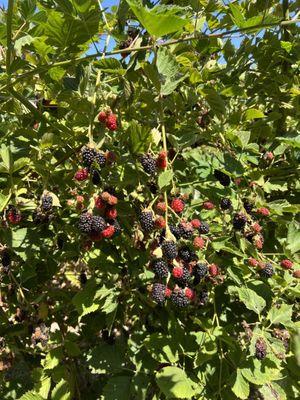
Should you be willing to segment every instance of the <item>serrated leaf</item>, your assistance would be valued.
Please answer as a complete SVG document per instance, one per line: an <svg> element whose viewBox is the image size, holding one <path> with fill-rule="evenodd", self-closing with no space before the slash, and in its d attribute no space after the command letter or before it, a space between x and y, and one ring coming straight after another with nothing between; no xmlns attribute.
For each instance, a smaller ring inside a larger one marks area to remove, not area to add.
<svg viewBox="0 0 300 400"><path fill-rule="evenodd" d="M54 400L71 400L72 396L73 397L70 392L70 388L68 382L62 379L61 381L57 383L57 384L53 389L51 395L51 399Z"/></svg>
<svg viewBox="0 0 300 400"><path fill-rule="evenodd" d="M264 113L260 110L256 109L249 109L245 111L244 116L244 117L246 121L250 121L256 119L263 118L265 117Z"/></svg>
<svg viewBox="0 0 300 400"><path fill-rule="evenodd" d="M250 387L249 383L245 380L242 374L240 369L237 369L235 382L232 388L233 393L240 399L245 400L243 399L248 399L248 398L250 391Z"/></svg>
<svg viewBox="0 0 300 400"><path fill-rule="evenodd" d="M248 309L253 311L258 314L260 314L263 309L264 309L266 305L266 301L253 290L252 289L241 287L243 288L237 288L238 294L240 299L245 305Z"/></svg>
<svg viewBox="0 0 300 400"><path fill-rule="evenodd" d="M184 370L177 367L167 366L161 370L156 374L156 378L157 384L162 392L166 397L168 399L174 399L172 398L181 399L191 399L195 393L195 391L192 386L192 382L187 376Z"/></svg>
<svg viewBox="0 0 300 400"><path fill-rule="evenodd" d="M158 51L157 58L157 67L159 74L160 74L167 78L172 78L176 76L179 73L180 69L179 65L174 56L166 47L160 47Z"/></svg>
<svg viewBox="0 0 300 400"><path fill-rule="evenodd" d="M22 229L18 229L12 232L12 247L16 249L20 248L24 244L27 233L27 228L20 228Z"/></svg>
<svg viewBox="0 0 300 400"><path fill-rule="evenodd" d="M44 400L43 397L42 397L37 393L33 391L29 391L31 392L28 392L21 396L18 400Z"/></svg>
<svg viewBox="0 0 300 400"><path fill-rule="evenodd" d="M4 209L7 205L10 199L11 195L12 194L5 195L1 193L0 194L0 212L4 210Z"/></svg>
<svg viewBox="0 0 300 400"><path fill-rule="evenodd" d="M160 189L161 189L168 186L172 181L173 177L173 171L171 170L166 170L161 173L160 174L158 178L158 184Z"/></svg>
<svg viewBox="0 0 300 400"><path fill-rule="evenodd" d="M92 349L92 350L87 357L89 367L92 369L92 373L100 374L104 373L117 373L122 369L124 360L124 352L121 346L115 344L111 345L103 343L98 346Z"/></svg>
<svg viewBox="0 0 300 400"><path fill-rule="evenodd" d="M129 137L129 142L130 148L132 153L136 154L146 152L151 142L152 138L151 132L149 128L145 126L143 126L135 121L132 121L128 129Z"/></svg>
<svg viewBox="0 0 300 400"><path fill-rule="evenodd" d="M58 366L63 357L63 351L62 347L58 347L53 349L52 349L48 352L44 361L44 369L47 370L51 370Z"/></svg>
<svg viewBox="0 0 300 400"><path fill-rule="evenodd" d="M299 251L300 251L300 226L298 223L294 222L295 223L290 223L288 229L287 242L287 249L293 254Z"/></svg>
<svg viewBox="0 0 300 400"><path fill-rule="evenodd" d="M8 172L11 170L12 164L13 162L10 150L10 148L4 144L1 145L0 153L2 160L2 162L4 166Z"/></svg>
<svg viewBox="0 0 300 400"><path fill-rule="evenodd" d="M291 324L291 319L293 310L293 306L292 305L282 304L279 309L275 306L272 307L269 311L267 317L273 325L274 324L278 324L287 325Z"/></svg>
<svg viewBox="0 0 300 400"><path fill-rule="evenodd" d="M29 167L30 163L30 159L26 157L24 157L17 159L13 164L13 172L16 172L21 169L25 167L25 166Z"/></svg>
<svg viewBox="0 0 300 400"><path fill-rule="evenodd" d="M119 60L118 60L115 58L105 58L96 62L95 65L98 68L107 73L122 75L123 75L127 72L126 71L122 66L122 65Z"/></svg>
<svg viewBox="0 0 300 400"><path fill-rule="evenodd" d="M122 375L120 376L116 376L109 379L103 389L103 393L105 400L118 400L116 399L129 400L131 397L130 390L131 380L131 376Z"/></svg>

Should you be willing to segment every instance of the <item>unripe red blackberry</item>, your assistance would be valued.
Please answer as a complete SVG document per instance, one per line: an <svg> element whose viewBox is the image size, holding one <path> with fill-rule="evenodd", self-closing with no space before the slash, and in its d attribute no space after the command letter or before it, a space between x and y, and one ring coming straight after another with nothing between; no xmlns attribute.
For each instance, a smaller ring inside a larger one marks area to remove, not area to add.
<svg viewBox="0 0 300 400"><path fill-rule="evenodd" d="M223 210L227 210L231 208L232 204L231 200L227 198L222 198L220 202L220 208Z"/></svg>
<svg viewBox="0 0 300 400"><path fill-rule="evenodd" d="M274 154L272 152L268 151L264 154L264 159L270 161L272 161L274 158Z"/></svg>
<svg viewBox="0 0 300 400"><path fill-rule="evenodd" d="M200 281L201 280L208 274L208 268L207 264L203 263L197 263L194 268L193 270L194 280L194 284L197 285Z"/></svg>
<svg viewBox="0 0 300 400"><path fill-rule="evenodd" d="M176 199L173 199L171 203L171 207L173 211L179 214L179 213L183 213L181 212L183 211L185 206L184 202L180 199L178 198L174 198Z"/></svg>
<svg viewBox="0 0 300 400"><path fill-rule="evenodd" d="M296 278L300 278L300 268L299 270L295 270L293 273L293 276Z"/></svg>
<svg viewBox="0 0 300 400"><path fill-rule="evenodd" d="M176 282L178 284L181 286L185 286L190 282L191 276L188 269L185 267L174 267L172 271L172 275Z"/></svg>
<svg viewBox="0 0 300 400"><path fill-rule="evenodd" d="M257 236L254 241L254 244L257 249L260 250L263 248L264 241L264 237L260 234L258 235Z"/></svg>
<svg viewBox="0 0 300 400"><path fill-rule="evenodd" d="M192 250L187 246L182 246L178 251L178 257L184 261L187 262L189 262L193 260L197 259L195 252Z"/></svg>
<svg viewBox="0 0 300 400"><path fill-rule="evenodd" d="M75 180L79 181L83 181L87 179L88 177L88 170L87 168L83 168L81 169L80 169L75 173L74 178Z"/></svg>
<svg viewBox="0 0 300 400"><path fill-rule="evenodd" d="M91 228L93 233L101 233L106 227L106 223L104 219L100 216L93 216L92 219L92 223Z"/></svg>
<svg viewBox="0 0 300 400"><path fill-rule="evenodd" d="M216 264L212 263L214 264L210 264L209 267L209 272L210 276L214 277L218 275L219 275L219 268Z"/></svg>
<svg viewBox="0 0 300 400"><path fill-rule="evenodd" d="M215 205L210 201L205 201L203 204L203 208L207 210L211 210L215 208Z"/></svg>
<svg viewBox="0 0 300 400"><path fill-rule="evenodd" d="M214 175L217 180L221 183L221 185L225 186L229 186L230 184L230 177L226 174L223 172L219 170L214 170Z"/></svg>
<svg viewBox="0 0 300 400"><path fill-rule="evenodd" d="M111 238L115 233L115 227L112 225L109 226L102 231L102 237L105 238Z"/></svg>
<svg viewBox="0 0 300 400"><path fill-rule="evenodd" d="M262 228L259 223L256 222L251 225L252 230L256 233L260 233L262 230Z"/></svg>
<svg viewBox="0 0 300 400"><path fill-rule="evenodd" d="M253 267L257 267L259 264L259 262L255 259L251 257L248 259L248 264Z"/></svg>
<svg viewBox="0 0 300 400"><path fill-rule="evenodd" d="M106 121L106 126L110 131L114 131L117 130L118 125L117 124L117 116L114 114L112 113L108 115Z"/></svg>
<svg viewBox="0 0 300 400"><path fill-rule="evenodd" d="M95 207L100 210L105 208L106 204L104 200L99 196L97 196L95 200Z"/></svg>
<svg viewBox="0 0 300 400"><path fill-rule="evenodd" d="M195 293L191 288L187 287L185 288L184 289L184 293L186 297L190 300L193 300L195 297Z"/></svg>
<svg viewBox="0 0 300 400"><path fill-rule="evenodd" d="M86 212L82 214L81 214L79 219L78 226L79 229L82 233L89 234L92 232L92 225L93 217L91 213Z"/></svg>
<svg viewBox="0 0 300 400"><path fill-rule="evenodd" d="M282 260L280 265L285 269L290 270L288 269L292 269L293 265L293 262L287 259L283 259L285 260Z"/></svg>
<svg viewBox="0 0 300 400"><path fill-rule="evenodd" d="M107 208L105 212L105 217L110 220L113 220L117 218L118 212L117 214L117 209L114 207L110 207L112 208Z"/></svg>
<svg viewBox="0 0 300 400"><path fill-rule="evenodd" d="M247 222L247 218L244 214L240 213L238 213L234 215L233 220L232 219L233 228L237 230L242 230L245 226Z"/></svg>
<svg viewBox="0 0 300 400"><path fill-rule="evenodd" d="M198 249L202 250L205 246L205 241L202 237L198 236L194 238L193 244L196 249Z"/></svg>
<svg viewBox="0 0 300 400"><path fill-rule="evenodd" d="M51 210L52 208L53 203L53 199L52 196L48 195L43 195L41 201L42 199L42 203L41 205L42 211L47 212Z"/></svg>
<svg viewBox="0 0 300 400"><path fill-rule="evenodd" d="M156 161L157 167L160 169L165 169L167 166L167 153L165 151L161 151L158 156L157 160Z"/></svg>
<svg viewBox="0 0 300 400"><path fill-rule="evenodd" d="M273 267L271 263L266 263L264 267L260 271L260 276L264 278L271 278L273 276L274 272L274 271Z"/></svg>
<svg viewBox="0 0 300 400"><path fill-rule="evenodd" d="M105 111L100 111L98 115L98 121L102 123L105 123L106 122L107 114Z"/></svg>
<svg viewBox="0 0 300 400"><path fill-rule="evenodd" d="M172 260L177 257L177 252L178 254L176 242L172 241L164 241L162 244L162 249L164 257L165 257L169 260Z"/></svg>
<svg viewBox="0 0 300 400"><path fill-rule="evenodd" d="M176 289L178 290L174 290L170 298L172 303L177 307L180 308L184 308L188 306L190 302L190 301L186 295L185 294L184 290L180 289Z"/></svg>
<svg viewBox="0 0 300 400"><path fill-rule="evenodd" d="M153 299L157 304L162 305L163 305L165 301L167 296L165 295L167 294L169 295L168 289L166 286L166 285L159 283L154 283L152 287L152 292L151 294Z"/></svg>
<svg viewBox="0 0 300 400"><path fill-rule="evenodd" d="M191 219L191 223L193 227L193 228L198 229L199 229L199 228L201 225L201 221L198 219L193 219L192 221Z"/></svg>
<svg viewBox="0 0 300 400"><path fill-rule="evenodd" d="M159 279L162 279L167 277L169 273L168 264L161 258L159 258L152 261L150 267L151 265L151 268L155 274Z"/></svg>
<svg viewBox="0 0 300 400"><path fill-rule="evenodd" d="M156 210L161 213L164 213L166 210L166 203L164 202L158 202L156 205Z"/></svg>
<svg viewBox="0 0 300 400"><path fill-rule="evenodd" d="M160 229L165 228L166 224L166 222L163 216L160 216L156 218L155 222L155 226Z"/></svg>
<svg viewBox="0 0 300 400"><path fill-rule="evenodd" d="M267 353L267 346L265 340L261 338L258 338L255 344L255 356L258 360L262 360L266 357Z"/></svg>
<svg viewBox="0 0 300 400"><path fill-rule="evenodd" d="M153 212L151 211L143 211L140 216L139 220L141 227L143 231L148 233L152 231L154 228Z"/></svg>
<svg viewBox="0 0 300 400"><path fill-rule="evenodd" d="M261 215L264 216L269 216L270 214L270 213L269 209L268 209L264 207L260 207L262 208L258 208L256 211L256 213Z"/></svg>
<svg viewBox="0 0 300 400"><path fill-rule="evenodd" d="M152 175L153 175L156 173L157 169L156 160L150 155L152 154L145 154L141 156L140 161L144 171L149 174Z"/></svg>
<svg viewBox="0 0 300 400"><path fill-rule="evenodd" d="M203 221L202 220L198 229L199 233L202 234L208 234L210 230L209 225L207 222Z"/></svg>
<svg viewBox="0 0 300 400"><path fill-rule="evenodd" d="M6 214L6 217L9 222L14 225L18 224L22 219L21 212L15 207L10 205Z"/></svg>
<svg viewBox="0 0 300 400"><path fill-rule="evenodd" d="M95 149L86 146L82 148L81 153L82 161L85 167L90 168L93 162L96 155L96 153Z"/></svg>

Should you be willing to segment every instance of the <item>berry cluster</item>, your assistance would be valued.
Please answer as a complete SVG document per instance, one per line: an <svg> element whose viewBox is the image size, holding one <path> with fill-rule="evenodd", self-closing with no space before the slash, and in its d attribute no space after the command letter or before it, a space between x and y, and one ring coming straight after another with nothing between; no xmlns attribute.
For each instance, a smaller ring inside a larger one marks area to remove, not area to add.
<svg viewBox="0 0 300 400"><path fill-rule="evenodd" d="M41 224L46 224L52 221L54 217L54 215L52 211L53 209L53 198L50 194L46 193L41 198L40 206L36 208L34 212L33 213L33 220L34 224L38 225Z"/></svg>
<svg viewBox="0 0 300 400"><path fill-rule="evenodd" d="M86 146L81 149L81 157L84 168L80 168L75 174L74 179L78 181L84 181L88 178L90 173L93 184L98 185L101 180L100 172L103 167L107 164L108 160L107 154L96 150L97 149L90 147Z"/></svg>
<svg viewBox="0 0 300 400"><path fill-rule="evenodd" d="M140 162L144 171L148 174L151 175L155 175L159 170L163 170L166 168L167 164L167 156L166 152L162 151L157 155L159 156L155 157L149 153L144 154L140 156Z"/></svg>
<svg viewBox="0 0 300 400"><path fill-rule="evenodd" d="M98 241L104 238L109 238L117 236L121 232L121 228L119 223L117 220L117 215L118 215L116 207L118 200L114 193L108 189L99 195L95 197L94 202L94 208L93 212L85 211L81 214L79 218L78 227L81 233L89 237L93 241Z"/></svg>
<svg viewBox="0 0 300 400"><path fill-rule="evenodd" d="M10 224L15 225L20 223L22 219L21 213L15 206L11 205L9 205L7 210L6 213L6 218L7 220Z"/></svg>
<svg viewBox="0 0 300 400"><path fill-rule="evenodd" d="M105 124L107 129L108 129L111 131L116 131L118 128L117 115L113 113L109 110L104 110L106 111L100 111L98 115L98 121Z"/></svg>

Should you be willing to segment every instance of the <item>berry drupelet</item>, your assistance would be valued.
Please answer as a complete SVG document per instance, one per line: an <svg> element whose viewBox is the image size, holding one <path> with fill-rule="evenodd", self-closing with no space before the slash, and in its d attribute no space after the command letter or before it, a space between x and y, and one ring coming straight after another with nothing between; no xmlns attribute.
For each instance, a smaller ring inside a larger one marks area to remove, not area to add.
<svg viewBox="0 0 300 400"><path fill-rule="evenodd" d="M169 272L168 265L162 258L160 258L153 260L151 263L151 268L152 270L159 279L162 279L167 277Z"/></svg>
<svg viewBox="0 0 300 400"><path fill-rule="evenodd" d="M90 168L93 162L96 155L96 153L95 149L88 147L87 148L86 146L82 148L81 153L82 161L85 167Z"/></svg>
<svg viewBox="0 0 300 400"><path fill-rule="evenodd" d="M195 252L192 250L187 246L184 246L179 249L178 254L179 258L186 262L189 262L196 259L197 258Z"/></svg>
<svg viewBox="0 0 300 400"><path fill-rule="evenodd" d="M190 302L188 298L185 294L184 290L180 289L174 291L173 292L170 298L172 303L177 307L180 308L184 308L188 306Z"/></svg>
<svg viewBox="0 0 300 400"><path fill-rule="evenodd" d="M222 198L220 202L220 208L223 210L227 210L231 208L232 204L231 200L227 198Z"/></svg>
<svg viewBox="0 0 300 400"><path fill-rule="evenodd" d="M196 284L197 285L200 281L201 280L208 274L208 266L204 263L197 263L194 268L193 270L194 280L194 284Z"/></svg>
<svg viewBox="0 0 300 400"><path fill-rule="evenodd" d="M153 175L156 173L157 169L156 160L149 154L145 154L141 156L140 161L144 171L149 174L152 175Z"/></svg>
<svg viewBox="0 0 300 400"><path fill-rule="evenodd" d="M169 260L172 260L177 257L178 252L177 249L176 243L173 241L164 241L162 244L162 249L164 257L165 257Z"/></svg>
<svg viewBox="0 0 300 400"><path fill-rule="evenodd" d="M151 232L154 228L155 224L153 218L153 212L151 211L143 211L141 214L139 219L141 227L144 232Z"/></svg>
<svg viewBox="0 0 300 400"><path fill-rule="evenodd" d="M106 223L104 219L100 216L93 216L92 219L91 225L91 229L93 233L100 233L105 229L106 225Z"/></svg>
<svg viewBox="0 0 300 400"><path fill-rule="evenodd" d="M201 221L198 230L200 234L208 234L210 230L209 224L207 222Z"/></svg>
<svg viewBox="0 0 300 400"><path fill-rule="evenodd" d="M229 186L231 181L229 176L223 172L219 170L214 170L214 174L215 178L219 181L221 185L225 186Z"/></svg>

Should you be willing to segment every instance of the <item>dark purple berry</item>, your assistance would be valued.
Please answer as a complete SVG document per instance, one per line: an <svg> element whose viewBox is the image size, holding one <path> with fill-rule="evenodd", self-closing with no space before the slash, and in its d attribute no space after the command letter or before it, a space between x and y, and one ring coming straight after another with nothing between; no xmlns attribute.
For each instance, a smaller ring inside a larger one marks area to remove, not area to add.
<svg viewBox="0 0 300 400"><path fill-rule="evenodd" d="M139 219L141 227L144 232L151 232L154 228L155 224L154 223L153 216L153 212L151 211L143 211L141 214Z"/></svg>
<svg viewBox="0 0 300 400"><path fill-rule="evenodd" d="M149 154L145 154L141 156L140 161L144 171L149 174L152 175L153 175L156 173L157 169L156 160Z"/></svg>
<svg viewBox="0 0 300 400"><path fill-rule="evenodd" d="M47 195L43 195L41 201L42 199L42 203L41 207L44 212L47 212L51 210L52 208L53 203L53 199L52 196Z"/></svg>
<svg viewBox="0 0 300 400"><path fill-rule="evenodd" d="M266 278L271 278L273 276L274 272L274 271L273 267L271 263L266 263L263 269L260 270L260 273L261 277Z"/></svg>
<svg viewBox="0 0 300 400"><path fill-rule="evenodd" d="M188 306L190 302L189 300L182 289L176 291L174 291L171 296L170 298L172 303L177 307L180 308L184 308Z"/></svg>
<svg viewBox="0 0 300 400"><path fill-rule="evenodd" d="M214 170L214 175L217 180L221 183L221 185L225 186L229 186L230 184L230 177L226 174L219 170Z"/></svg>
<svg viewBox="0 0 300 400"><path fill-rule="evenodd" d="M164 241L162 244L162 249L164 257L165 257L169 260L172 260L177 257L178 252L177 249L176 243L172 241Z"/></svg>
<svg viewBox="0 0 300 400"><path fill-rule="evenodd" d="M194 277L194 284L198 284L200 281L202 279L207 275L208 271L208 266L204 263L197 263L194 268L193 271Z"/></svg>
<svg viewBox="0 0 300 400"><path fill-rule="evenodd" d="M155 302L160 305L161 305L165 302L166 296L165 294L166 290L166 285L159 283L154 283L152 289L152 297Z"/></svg>
<svg viewBox="0 0 300 400"><path fill-rule="evenodd" d="M187 246L182 246L178 251L178 255L183 261L188 262L192 261L193 260L197 259L197 257L194 251L192 250Z"/></svg>
<svg viewBox="0 0 300 400"><path fill-rule="evenodd" d="M83 164L85 167L90 168L96 156L96 150L88 147L83 147L81 151L81 155Z"/></svg>
<svg viewBox="0 0 300 400"><path fill-rule="evenodd" d="M208 234L210 230L209 225L207 222L203 221L201 221L198 230L200 234Z"/></svg>
<svg viewBox="0 0 300 400"><path fill-rule="evenodd" d="M238 213L234 215L233 220L232 219L233 228L237 230L242 230L245 226L247 222L247 218L244 214L240 213Z"/></svg>
<svg viewBox="0 0 300 400"><path fill-rule="evenodd" d="M259 360L261 360L265 358L267 354L267 346L265 342L262 338L258 338L255 344L255 357Z"/></svg>
<svg viewBox="0 0 300 400"><path fill-rule="evenodd" d="M220 202L220 208L223 210L227 210L231 208L232 204L230 199L226 198L222 198Z"/></svg>
<svg viewBox="0 0 300 400"><path fill-rule="evenodd" d="M106 227L106 223L104 219L100 216L93 216L91 225L92 233L93 233L97 234L102 232Z"/></svg>
<svg viewBox="0 0 300 400"><path fill-rule="evenodd" d="M161 279L167 277L169 273L168 264L161 258L157 259L156 259L151 262L151 268L157 277Z"/></svg>
<svg viewBox="0 0 300 400"><path fill-rule="evenodd" d="M79 230L83 233L88 234L92 233L92 225L93 217L90 213L86 212L82 214L81 213L79 220L78 226Z"/></svg>

